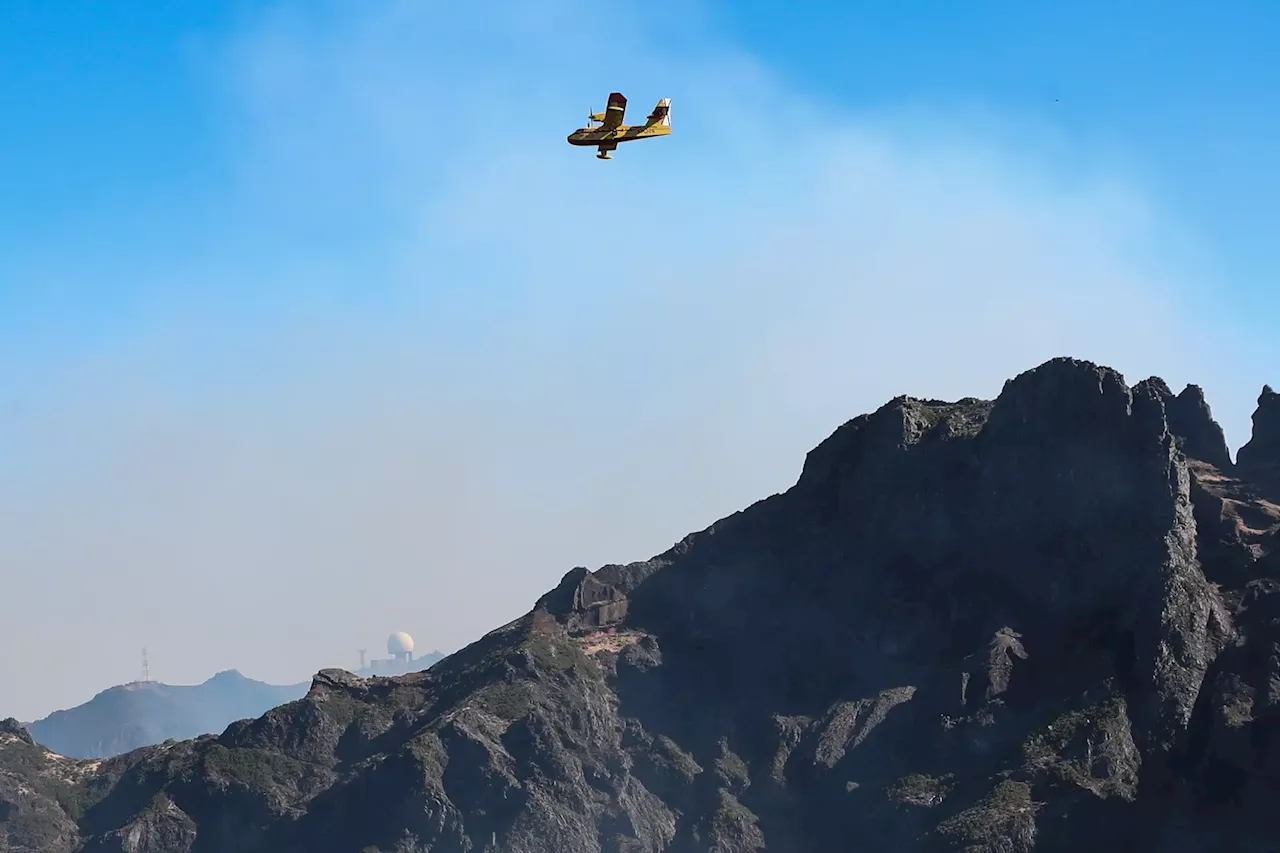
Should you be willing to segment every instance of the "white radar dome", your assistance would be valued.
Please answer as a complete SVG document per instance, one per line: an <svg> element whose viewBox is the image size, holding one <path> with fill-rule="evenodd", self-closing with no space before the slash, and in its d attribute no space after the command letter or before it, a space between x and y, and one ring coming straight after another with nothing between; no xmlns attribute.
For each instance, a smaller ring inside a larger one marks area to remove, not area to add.
<svg viewBox="0 0 1280 853"><path fill-rule="evenodd" d="M411 653L414 649L414 642L410 635L404 632L395 632L388 638L387 645L388 653L394 656L399 656Z"/></svg>

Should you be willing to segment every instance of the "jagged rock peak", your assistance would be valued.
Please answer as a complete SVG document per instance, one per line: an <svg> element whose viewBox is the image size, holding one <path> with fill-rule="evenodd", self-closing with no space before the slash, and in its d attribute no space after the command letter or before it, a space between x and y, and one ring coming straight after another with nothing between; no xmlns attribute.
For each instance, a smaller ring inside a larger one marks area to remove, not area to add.
<svg viewBox="0 0 1280 853"><path fill-rule="evenodd" d="M1119 371L1087 361L1059 356L1006 381L996 401L968 397L952 402L898 396L875 411L849 420L807 455L799 485L812 486L882 467L894 453L914 446L989 433L992 439L1045 444L1067 437L1075 440L1146 444L1163 441L1172 433L1214 464L1229 460L1219 426L1213 422L1200 390L1193 386L1176 398L1163 380L1154 377L1129 387Z"/></svg>
<svg viewBox="0 0 1280 853"><path fill-rule="evenodd" d="M900 396L890 401L871 414L863 414L848 421L807 454L799 482L802 488L850 474L863 463L873 466L883 465L891 454L934 439L944 441L959 437L971 437L981 431L991 410L992 401L966 397L954 402Z"/></svg>
<svg viewBox="0 0 1280 853"><path fill-rule="evenodd" d="M1237 463L1241 471L1257 479L1264 480L1280 479L1280 395L1269 385L1265 385L1257 401L1257 408L1252 417L1253 428L1250 441L1239 449L1237 456Z"/></svg>
<svg viewBox="0 0 1280 853"><path fill-rule="evenodd" d="M367 684L367 680L348 671L338 668L327 668L320 671L313 677L312 684L308 695L314 696L332 692L359 692L364 690Z"/></svg>
<svg viewBox="0 0 1280 853"><path fill-rule="evenodd" d="M557 616L565 616L573 611L577 592L584 579L590 575L589 569L580 566L569 569L556 587L542 596L535 606L545 609L551 614Z"/></svg>
<svg viewBox="0 0 1280 853"><path fill-rule="evenodd" d="M11 717L0 720L0 735L11 735L28 744L34 745L35 741L27 730L17 719Z"/></svg>
<svg viewBox="0 0 1280 853"><path fill-rule="evenodd" d="M556 588L539 599L536 606L546 610L551 616L566 617L566 623L570 631L585 630L607 627L619 623L627 615L628 603L625 593L615 585L608 582L611 573L603 571L594 576L584 567L576 567L565 574Z"/></svg>
<svg viewBox="0 0 1280 853"><path fill-rule="evenodd" d="M1175 397L1170 393L1164 401L1170 430L1178 437L1184 453L1189 457L1207 462L1224 471L1232 470L1233 465L1223 430L1213 417L1202 388L1197 385L1189 384Z"/></svg>
<svg viewBox="0 0 1280 853"><path fill-rule="evenodd" d="M1086 361L1059 356L1006 382L992 409L989 427L1002 436L1010 432L1022 433L1024 437L1051 439L1066 434L1085 439L1120 430L1128 432L1133 425L1129 416L1138 416L1141 431L1161 436L1166 429L1161 406L1135 406L1135 397L1160 400L1159 388L1141 382L1131 390L1118 371Z"/></svg>

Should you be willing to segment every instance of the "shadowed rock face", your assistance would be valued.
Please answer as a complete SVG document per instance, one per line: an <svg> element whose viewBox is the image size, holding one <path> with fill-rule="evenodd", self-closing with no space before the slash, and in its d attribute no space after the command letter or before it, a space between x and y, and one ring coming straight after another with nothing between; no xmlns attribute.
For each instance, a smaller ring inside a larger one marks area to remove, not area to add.
<svg viewBox="0 0 1280 853"><path fill-rule="evenodd" d="M334 669L317 674L307 697L210 737L152 747L96 764L52 758L19 734L0 734L0 820L14 849L196 853L200 851L383 851L804 853L846 849L948 851L1206 851L1280 849L1280 831L1271 818L1280 754L1280 511L1269 485L1244 478L1268 456L1242 453L1236 472L1198 388L1175 395L1157 378L1129 387L1114 370L1060 358L1010 380L996 400L926 401L903 397L843 425L809 454L795 486L690 536L649 562L573 570L527 614L420 674L365 680ZM12 827L38 824L53 841L41 848L15 846Z"/></svg>
<svg viewBox="0 0 1280 853"><path fill-rule="evenodd" d="M1269 386L1264 386L1258 401L1258 407L1253 416L1253 430L1251 440L1238 451L1238 461L1244 473L1253 478L1273 483L1280 482L1280 395Z"/></svg>
<svg viewBox="0 0 1280 853"><path fill-rule="evenodd" d="M1183 441L1183 450L1187 456L1206 462L1224 471L1230 471L1233 465L1223 431L1214 420L1209 406L1200 387L1195 385L1188 385L1177 397L1166 396L1164 400L1168 419L1169 429Z"/></svg>

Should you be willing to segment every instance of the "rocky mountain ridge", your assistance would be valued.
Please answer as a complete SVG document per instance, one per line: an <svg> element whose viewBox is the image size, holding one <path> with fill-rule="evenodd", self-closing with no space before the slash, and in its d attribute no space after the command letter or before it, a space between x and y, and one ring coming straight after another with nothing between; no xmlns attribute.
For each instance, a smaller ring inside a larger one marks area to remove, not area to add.
<svg viewBox="0 0 1280 853"><path fill-rule="evenodd" d="M1252 439L1233 462L1201 392L1192 385L1178 395L1154 377L1130 387L1115 370L1057 358L1009 381L995 400L928 401L902 397L846 423L808 454L796 486L717 522L648 562L573 570L527 614L418 674L366 680L336 669L319 672L305 697L213 735L87 763L49 755L15 724L0 728L0 850L189 853L212 851L600 853L804 853L844 849L950 851L1248 851L1280 848L1270 806L1280 788L1280 493L1280 408L1270 387L1260 397Z"/></svg>

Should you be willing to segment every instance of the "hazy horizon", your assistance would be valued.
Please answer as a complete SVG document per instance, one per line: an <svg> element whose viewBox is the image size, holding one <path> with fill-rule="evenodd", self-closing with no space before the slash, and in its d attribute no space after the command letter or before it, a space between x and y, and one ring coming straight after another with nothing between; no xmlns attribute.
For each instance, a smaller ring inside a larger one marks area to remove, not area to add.
<svg viewBox="0 0 1280 853"><path fill-rule="evenodd" d="M1280 64L1265 51L1277 17L1268 11L1167 9L1154 28L1143 11L1084 2L1067 9L924 17L904 5L800 11L783 21L767 3L501 0L473 8L386 0L357 5L246 0L173 9L25 10L0 29L1 181L11 202L0 216L0 559L6 567L0 714L31 721L137 676L144 646L156 680L194 684L225 668L278 685L382 649L388 631L408 629L420 649L457 649L524 612L571 567L648 559L695 530L794 483L806 452L842 423L895 397L994 397L1006 379L1060 354L1110 365L1134 382L1152 375L1202 386L1233 450L1245 442L1261 385L1280 385L1273 194L1280 180L1267 148L1280 119L1262 108ZM613 90L625 92L632 118L672 97L672 137L624 145L608 163L564 141ZM607 44L613 67L581 61Z"/></svg>
<svg viewBox="0 0 1280 853"><path fill-rule="evenodd" d="M276 686L290 686L311 681L317 672L327 668L337 668L356 673L361 672L358 649L354 649L350 655L351 661L331 661L314 666L310 671L292 678L286 677L279 681L273 681L257 677L240 666L232 666L183 680L177 680L166 677L163 671L157 671L154 665L149 666L148 681L170 687L184 687L201 685L224 672L235 671L252 680ZM132 676L121 681L98 685L65 706L49 709L33 717L17 717L26 723L42 719L54 713L71 709L88 702L105 691L144 681L141 669L141 650L139 650L138 669ZM433 648L426 650L415 649L413 663L438 653L447 656L451 651ZM366 658L366 669L376 660L385 660L390 656L380 651L375 654L373 649L369 649ZM0 718L13 715L0 711ZM148 649L148 659L152 657Z"/></svg>

